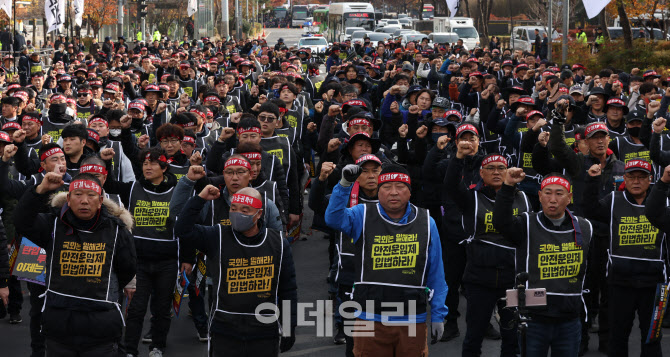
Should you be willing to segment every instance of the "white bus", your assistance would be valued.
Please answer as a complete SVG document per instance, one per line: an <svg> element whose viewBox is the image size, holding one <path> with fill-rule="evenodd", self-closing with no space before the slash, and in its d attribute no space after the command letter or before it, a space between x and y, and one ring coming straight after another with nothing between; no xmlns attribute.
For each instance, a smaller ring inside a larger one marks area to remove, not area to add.
<svg viewBox="0 0 670 357"><path fill-rule="evenodd" d="M331 3L329 11L328 28L328 38L330 42L338 42L344 40L346 27L361 27L369 31L374 31L375 27L375 15L373 5L369 3L357 2L347 2L343 3Z"/></svg>

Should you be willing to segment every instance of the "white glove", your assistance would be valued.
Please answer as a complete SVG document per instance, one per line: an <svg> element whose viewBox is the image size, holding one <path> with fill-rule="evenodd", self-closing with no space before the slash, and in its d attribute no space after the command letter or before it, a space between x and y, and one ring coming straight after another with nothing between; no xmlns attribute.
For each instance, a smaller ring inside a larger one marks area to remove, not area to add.
<svg viewBox="0 0 670 357"><path fill-rule="evenodd" d="M431 325L431 335L432 339L431 340L431 344L436 344L441 338L444 332L444 323L440 321L441 322L432 322Z"/></svg>

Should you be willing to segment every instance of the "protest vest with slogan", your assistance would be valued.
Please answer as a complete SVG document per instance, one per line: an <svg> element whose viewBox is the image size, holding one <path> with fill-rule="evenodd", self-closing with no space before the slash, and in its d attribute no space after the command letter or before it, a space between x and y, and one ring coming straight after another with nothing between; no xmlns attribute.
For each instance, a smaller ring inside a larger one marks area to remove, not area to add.
<svg viewBox="0 0 670 357"><path fill-rule="evenodd" d="M112 304L112 308L117 302L118 296L111 296L110 290L116 290L111 284L119 284L112 279L112 267L119 226L113 225L107 229L103 229L93 232L74 229L72 234L65 234L70 227L60 224L56 218L54 222L51 256L48 269L47 292L71 298Z"/></svg>
<svg viewBox="0 0 670 357"><path fill-rule="evenodd" d="M350 286L354 284L355 280L355 262L356 246L354 243L352 238L345 234L340 232L336 247L338 255L338 262L335 280L337 283ZM357 181L351 191L347 207L351 207L357 205L359 202L363 204L368 203L376 204L379 200L371 200L360 197L359 190L359 185Z"/></svg>
<svg viewBox="0 0 670 357"><path fill-rule="evenodd" d="M54 123L50 121L48 118L44 118L43 123L41 128L42 130L42 134L47 134L51 136L52 142L57 143L61 136L62 131L66 126L70 124L70 122L64 123Z"/></svg>
<svg viewBox="0 0 670 357"><path fill-rule="evenodd" d="M649 222L644 212L646 206L629 202L622 191L612 192L610 232L610 243L609 252L610 260L608 273L614 278L618 275L634 275L635 272L622 270L629 270L631 262L643 269L645 274L656 275L660 282L664 282L665 274L662 246L664 246L665 235Z"/></svg>
<svg viewBox="0 0 670 357"><path fill-rule="evenodd" d="M592 228L590 222L580 217L576 217L581 231L582 242L578 245L575 241L575 230L557 231L545 227L540 220L541 212L523 213L527 220L527 243L528 255L526 261L526 270L529 276L526 288L546 288L547 295L581 296L584 276L586 271L586 263L592 232Z"/></svg>
<svg viewBox="0 0 670 357"><path fill-rule="evenodd" d="M145 189L136 181L131 188L129 210L135 221L135 226L133 230L133 234L136 239L142 239L156 241L172 242L176 240L173 234L173 228L174 222L170 215L169 206L174 187L167 191L162 193L151 192Z"/></svg>
<svg viewBox="0 0 670 357"><path fill-rule="evenodd" d="M379 204L367 203L365 207L365 218L362 234L358 241L355 259L356 277L353 294L353 299L365 308L367 301L374 301L375 310L367 313L379 313L385 310L381 305L382 302L402 304L407 314L409 301L416 301L416 314L420 314L426 311L427 297L425 282L430 238L430 217L427 210L411 205L411 209L416 213L414 219L404 225L390 221L381 216ZM396 307L386 308L396 312Z"/></svg>
<svg viewBox="0 0 670 357"><path fill-rule="evenodd" d="M219 226L220 236L220 248L218 266L219 272L215 287L217 294L217 300L215 304L215 318L220 321L229 325L235 326L237 333L249 333L260 328L266 328L270 327L278 331L278 325L276 321L269 326L257 320L256 311L259 304L266 303L277 304L277 289L282 262L283 252L283 234L277 231L268 229L261 231L264 236L263 240L257 245L244 244L229 227ZM267 316L274 316L276 312L264 309L261 313Z"/></svg>
<svg viewBox="0 0 670 357"><path fill-rule="evenodd" d="M290 144L288 138L284 138L279 136L275 136L267 138L262 138L260 144L264 151L277 157L282 165L284 169L288 183L288 179L291 165L290 154Z"/></svg>

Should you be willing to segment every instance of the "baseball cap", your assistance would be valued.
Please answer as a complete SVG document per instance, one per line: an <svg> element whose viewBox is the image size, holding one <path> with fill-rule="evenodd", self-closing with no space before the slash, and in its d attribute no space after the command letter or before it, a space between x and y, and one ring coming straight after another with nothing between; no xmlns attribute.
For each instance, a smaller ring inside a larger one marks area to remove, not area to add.
<svg viewBox="0 0 670 357"><path fill-rule="evenodd" d="M605 123L601 122L596 122L589 124L585 129L585 134L586 138L590 138L598 132L603 132L607 134L609 133L609 131Z"/></svg>
<svg viewBox="0 0 670 357"><path fill-rule="evenodd" d="M572 85L574 86L570 87L569 94L572 95L573 93L577 93L581 95L583 95L583 91L581 85Z"/></svg>
<svg viewBox="0 0 670 357"><path fill-rule="evenodd" d="M646 160L642 158L635 158L630 160L625 164L624 174L625 173L627 173L635 171L643 171L647 173L647 174L651 174L651 164Z"/></svg>
<svg viewBox="0 0 670 357"><path fill-rule="evenodd" d="M467 132L469 132L477 136L478 136L478 130L471 124L466 124L464 123L457 128L456 133L456 138L460 138L461 135Z"/></svg>
<svg viewBox="0 0 670 357"><path fill-rule="evenodd" d="M626 117L626 123L627 123L638 120L642 121L645 119L646 113L642 111L638 110L633 110L628 113Z"/></svg>
<svg viewBox="0 0 670 357"><path fill-rule="evenodd" d="M629 109L626 105L624 101L618 98L610 98L606 103L604 110L607 111L609 107L618 107L623 109L624 115L628 114L629 113Z"/></svg>

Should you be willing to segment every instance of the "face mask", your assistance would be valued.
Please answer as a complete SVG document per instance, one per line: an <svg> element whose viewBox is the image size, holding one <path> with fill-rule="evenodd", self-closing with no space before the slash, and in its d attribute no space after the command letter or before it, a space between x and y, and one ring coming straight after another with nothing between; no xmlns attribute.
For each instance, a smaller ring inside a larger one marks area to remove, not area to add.
<svg viewBox="0 0 670 357"><path fill-rule="evenodd" d="M110 129L109 132L110 136L115 137L117 137L121 135L121 133L122 129Z"/></svg>
<svg viewBox="0 0 670 357"><path fill-rule="evenodd" d="M211 106L206 106L214 115L215 117L218 113L218 111L219 107L215 105L209 105Z"/></svg>
<svg viewBox="0 0 670 357"><path fill-rule="evenodd" d="M49 117L55 118L59 118L63 116L66 112L67 107L65 103L60 103L62 104L51 104L49 108Z"/></svg>
<svg viewBox="0 0 670 357"><path fill-rule="evenodd" d="M407 94L408 90L408 86L406 86L402 85L401 87L400 85L400 94L401 96L405 96Z"/></svg>
<svg viewBox="0 0 670 357"><path fill-rule="evenodd" d="M66 107L65 113L66 115L74 117L76 114L74 110L75 109L69 108L71 107Z"/></svg>
<svg viewBox="0 0 670 357"><path fill-rule="evenodd" d="M133 118L131 122L131 127L132 129L137 130L141 129L143 125L143 119L139 118Z"/></svg>
<svg viewBox="0 0 670 357"><path fill-rule="evenodd" d="M213 125L213 122L209 122L211 123L206 123L205 126L207 129L211 130Z"/></svg>
<svg viewBox="0 0 670 357"><path fill-rule="evenodd" d="M434 143L437 143L440 137L447 135L449 134L447 133L431 133L431 137Z"/></svg>
<svg viewBox="0 0 670 357"><path fill-rule="evenodd" d="M250 215L246 215L240 212L230 212L229 217L231 224L232 229L237 230L235 231L243 232L247 231L253 227L257 223L253 221L254 214Z"/></svg>
<svg viewBox="0 0 670 357"><path fill-rule="evenodd" d="M627 129L629 133L632 137L639 137L641 129L641 127L632 127Z"/></svg>

